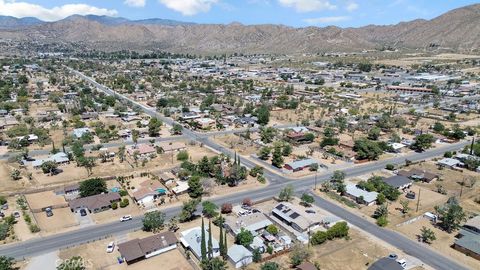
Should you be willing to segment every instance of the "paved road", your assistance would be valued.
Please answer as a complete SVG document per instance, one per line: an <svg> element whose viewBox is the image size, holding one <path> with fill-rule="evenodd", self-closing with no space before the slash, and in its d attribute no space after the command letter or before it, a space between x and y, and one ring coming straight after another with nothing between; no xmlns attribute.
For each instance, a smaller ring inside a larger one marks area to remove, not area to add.
<svg viewBox="0 0 480 270"><path fill-rule="evenodd" d="M72 245L76 245L115 234L119 234L141 228L141 217L136 217L131 221L122 223L116 222L84 228L78 230L3 246L0 247L0 254L13 257L18 259L42 254ZM404 251L410 255L419 258L425 263L437 269L445 270L456 269L468 269L463 266L433 251L429 248L421 245L397 233L381 228L359 216L353 214L339 206L315 196L317 205L329 211L352 224L357 226L386 242ZM317 177L313 176L295 180L266 171L265 176L270 182L269 186L265 188L235 193L223 197L211 199L215 203L220 204L227 202L235 204L240 202L247 197L256 200L267 198L277 195L281 189L290 184L298 191L308 191L316 184L326 181L331 177L332 172L321 174ZM446 151L459 150L469 143L461 142L440 148L433 149L420 153L415 153L390 159L347 168L343 171L349 176L356 176L382 169L389 163L396 164L402 164L407 159L412 161L425 160L442 154ZM217 151L228 154L232 154L231 150L225 148L209 140L207 136L201 136L190 130L184 129L184 135L194 139ZM180 207L173 207L164 210L168 217L174 216L180 211ZM156 112L151 112L152 109L140 104L143 109L154 117L158 117ZM248 167L253 167L254 163L243 158L242 163ZM80 73L80 76L100 87L106 88L97 84L87 77ZM163 117L159 117L165 122L171 124L173 120Z"/></svg>

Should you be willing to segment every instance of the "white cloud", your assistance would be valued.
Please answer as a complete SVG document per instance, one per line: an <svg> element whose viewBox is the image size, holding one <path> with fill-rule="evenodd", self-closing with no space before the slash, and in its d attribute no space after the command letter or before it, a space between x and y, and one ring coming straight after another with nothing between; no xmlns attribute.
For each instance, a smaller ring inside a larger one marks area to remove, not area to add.
<svg viewBox="0 0 480 270"><path fill-rule="evenodd" d="M201 12L208 12L213 4L219 3L219 0L159 0L160 3L165 5L168 8L176 11L181 13L185 16L191 16Z"/></svg>
<svg viewBox="0 0 480 270"><path fill-rule="evenodd" d="M323 24L328 24L340 22L345 21L350 19L350 17L348 16L333 16L329 17L324 17L314 18L304 19L303 21L307 23L312 25Z"/></svg>
<svg viewBox="0 0 480 270"><path fill-rule="evenodd" d="M332 4L327 0L278 0L279 3L283 6L288 7L292 7L298 12L308 12L324 10L333 10L337 8L336 6Z"/></svg>
<svg viewBox="0 0 480 270"><path fill-rule="evenodd" d="M35 17L45 21L56 21L75 14L82 15L103 15L114 16L118 14L116 10L111 10L103 8L100 8L84 4L68 4L51 8L46 8L40 5L23 2L10 1L0 0L0 15L19 17L17 18L26 17Z"/></svg>
<svg viewBox="0 0 480 270"><path fill-rule="evenodd" d="M145 7L146 4L146 0L125 0L124 3L126 5L133 7Z"/></svg>
<svg viewBox="0 0 480 270"><path fill-rule="evenodd" d="M346 10L350 12L352 12L358 9L359 7L359 5L355 2L349 2L346 7Z"/></svg>

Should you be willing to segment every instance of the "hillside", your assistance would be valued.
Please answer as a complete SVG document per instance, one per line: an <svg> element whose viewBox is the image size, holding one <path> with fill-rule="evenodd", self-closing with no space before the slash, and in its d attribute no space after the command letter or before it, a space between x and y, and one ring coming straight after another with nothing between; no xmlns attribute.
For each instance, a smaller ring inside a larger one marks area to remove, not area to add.
<svg viewBox="0 0 480 270"><path fill-rule="evenodd" d="M334 51L353 51L378 48L388 45L397 48L449 48L453 50L469 51L479 49L480 45L480 4L477 4L453 10L431 20L418 20L385 26L371 25L359 28L319 27L294 28L281 25L256 25L248 26L235 23L226 25L212 24L196 24L157 19L133 21L122 18L114 18L102 16L72 16L60 21L48 23L32 19L27 20L11 18L0 20L0 37L20 40L39 41L46 44L60 41L82 43L94 48L104 50L133 49L160 49L174 52L223 53L241 52L246 53L312 53Z"/></svg>

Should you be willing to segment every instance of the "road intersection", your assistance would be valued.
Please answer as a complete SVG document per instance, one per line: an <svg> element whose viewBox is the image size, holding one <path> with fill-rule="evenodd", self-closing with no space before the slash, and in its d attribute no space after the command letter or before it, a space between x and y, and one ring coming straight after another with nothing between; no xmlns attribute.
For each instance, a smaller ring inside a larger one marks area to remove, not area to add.
<svg viewBox="0 0 480 270"><path fill-rule="evenodd" d="M39 255L62 248L89 242L109 236L119 234L142 228L141 215L128 222L116 222L107 224L95 225L77 230L45 237L37 238L12 244L0 246L0 254L20 259ZM332 213L384 241L421 260L435 269L445 270L456 269L468 269L462 265L436 252L430 248L407 238L400 234L387 229L381 228L359 216L348 211L341 207L318 196L314 196L316 205ZM269 181L269 185L264 188L235 193L221 197L207 198L218 205L226 202L233 203L239 203L247 197L255 201L276 196L285 186L292 185L296 191L310 191L315 184L319 184L330 179L333 172L329 171L313 176L295 179L274 173L267 168L264 172L265 176ZM469 143L467 141L432 149L419 153L413 153L384 160L348 167L343 170L348 177L358 176L385 168L385 164L404 164L407 159L413 162L432 158L441 155L447 151L453 151L461 149ZM74 73L108 95L112 95L133 105L138 107L148 115L159 118L165 123L173 126L176 122L157 113L155 109L139 103L117 93L79 72L68 68ZM234 155L233 151L222 146L210 140L208 135L203 135L184 128L183 133L184 138L195 140L216 151L229 155ZM174 216L180 212L181 207L177 206L162 210L169 217ZM250 168L256 165L252 160L242 158L241 163Z"/></svg>

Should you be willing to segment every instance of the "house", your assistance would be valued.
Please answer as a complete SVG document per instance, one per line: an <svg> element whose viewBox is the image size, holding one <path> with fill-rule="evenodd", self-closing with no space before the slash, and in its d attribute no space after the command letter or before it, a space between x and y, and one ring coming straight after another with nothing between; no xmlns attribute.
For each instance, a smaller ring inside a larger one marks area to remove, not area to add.
<svg viewBox="0 0 480 270"><path fill-rule="evenodd" d="M414 182L410 179L404 176L398 175L396 175L391 177L382 179L383 182L388 185L392 187L400 190L404 190L410 187L413 183Z"/></svg>
<svg viewBox="0 0 480 270"><path fill-rule="evenodd" d="M393 142L394 143L388 143L388 146L391 147L391 148L394 153L399 153L403 150L402 149L406 147L406 145L401 143L397 143Z"/></svg>
<svg viewBox="0 0 480 270"><path fill-rule="evenodd" d="M346 187L346 192L347 196L351 198L360 203L362 203L368 206L375 205L378 194L377 192L370 192L357 187L355 184L347 184Z"/></svg>
<svg viewBox="0 0 480 270"><path fill-rule="evenodd" d="M164 142L155 144L157 147L162 148L164 153L182 151L180 150L184 150L187 148L185 144L186 143L178 142Z"/></svg>
<svg viewBox="0 0 480 270"><path fill-rule="evenodd" d="M236 236L240 232L242 228L249 231L255 236L259 235L262 232L259 232L273 223L262 213L252 213L254 214L238 217L240 218L230 216L226 216L224 225L226 229L232 232Z"/></svg>
<svg viewBox="0 0 480 270"><path fill-rule="evenodd" d="M437 160L437 165L441 166L442 167L446 167L450 168L461 167L465 165L460 161L456 159L450 158L444 158L438 161Z"/></svg>
<svg viewBox="0 0 480 270"><path fill-rule="evenodd" d="M138 144L140 145L132 146L133 147L127 149L128 154L132 157L137 153L139 158L143 159L147 159L155 156L156 154L156 149L152 146L148 144Z"/></svg>
<svg viewBox="0 0 480 270"><path fill-rule="evenodd" d="M85 134L91 133L92 132L90 128L77 128L73 130L73 136L77 138L78 139L79 139Z"/></svg>
<svg viewBox="0 0 480 270"><path fill-rule="evenodd" d="M137 238L123 243L118 244L118 249L122 257L127 264L131 264L152 257L169 251L177 248L177 239L174 233L170 232L165 232L160 234L154 235L146 238L140 239Z"/></svg>
<svg viewBox="0 0 480 270"><path fill-rule="evenodd" d="M319 163L314 159L302 159L304 160L299 160L287 163L284 167L285 169L290 170L294 172L300 171L313 165Z"/></svg>
<svg viewBox="0 0 480 270"><path fill-rule="evenodd" d="M245 266L253 262L253 256L252 252L245 248L244 246L240 245L234 245L230 247L229 247L227 252L229 261L233 264L235 268L240 268Z"/></svg>
<svg viewBox="0 0 480 270"><path fill-rule="evenodd" d="M172 192L176 195L180 195L188 191L189 189L189 187L188 182L184 181L176 181L176 186L172 188Z"/></svg>
<svg viewBox="0 0 480 270"><path fill-rule="evenodd" d="M214 119L208 118L198 118L193 120L197 127L204 130L213 128L214 127L215 127L216 122Z"/></svg>
<svg viewBox="0 0 480 270"><path fill-rule="evenodd" d="M175 175L171 172L167 171L168 172L162 172L158 174L158 177L161 182L165 183L167 182L175 179Z"/></svg>
<svg viewBox="0 0 480 270"><path fill-rule="evenodd" d="M32 161L32 167L36 169L37 169L41 168L42 164L46 162L51 161L55 162L57 164L62 164L69 163L70 161L67 154L66 154L62 152L59 152L55 154L46 159L39 159Z"/></svg>
<svg viewBox="0 0 480 270"><path fill-rule="evenodd" d="M480 216L476 216L468 220L459 232L457 238L454 242L453 248L475 259L480 260Z"/></svg>
<svg viewBox="0 0 480 270"><path fill-rule="evenodd" d="M184 247L192 252L197 259L202 259L201 248L201 227L196 227L191 229L181 232L181 236L180 241ZM212 241L213 257L218 257L220 254L219 243L213 236L211 237ZM208 246L207 242L209 238L209 231L205 228L205 245Z"/></svg>
<svg viewBox="0 0 480 270"><path fill-rule="evenodd" d="M107 209L111 208L111 204L114 202L118 202L122 199L118 193L112 192L113 193L99 194L87 197L80 198L69 201L69 206L72 212L76 212L82 209L87 209L91 213L95 213L107 210Z"/></svg>
<svg viewBox="0 0 480 270"><path fill-rule="evenodd" d="M296 269L297 270L317 270L317 269L314 264L313 264L310 262L303 262L303 263L297 266Z"/></svg>
<svg viewBox="0 0 480 270"><path fill-rule="evenodd" d="M368 269L369 270L402 270L404 269L396 260L388 258L389 257L383 257L372 264Z"/></svg>
<svg viewBox="0 0 480 270"><path fill-rule="evenodd" d="M407 177L415 181L421 181L429 183L433 181L438 179L439 177L437 174L431 173L424 170L416 169L411 169L410 171L402 170L398 172L398 175L402 176Z"/></svg>
<svg viewBox="0 0 480 270"><path fill-rule="evenodd" d="M140 188L136 189L132 194L132 196L138 204L151 204L158 197L165 194L164 193L159 191L164 190L163 186L157 181L147 180L141 183L140 184Z"/></svg>
<svg viewBox="0 0 480 270"><path fill-rule="evenodd" d="M287 202L283 202L276 205L272 210L272 215L279 220L285 224L292 227L292 228L301 233L318 228L323 221L321 217L316 214L312 214L305 212L305 209L292 204Z"/></svg>

